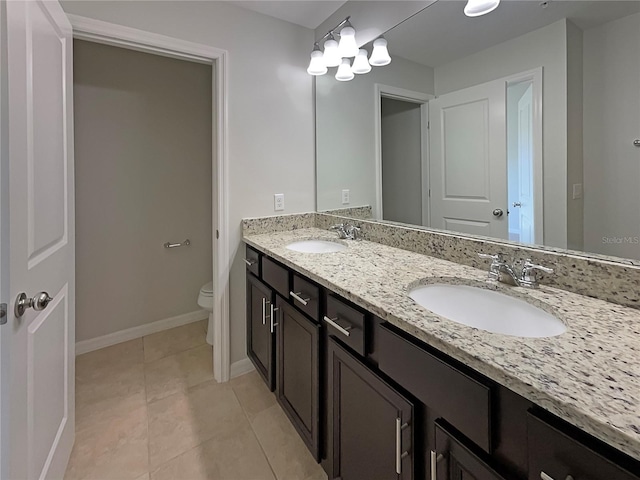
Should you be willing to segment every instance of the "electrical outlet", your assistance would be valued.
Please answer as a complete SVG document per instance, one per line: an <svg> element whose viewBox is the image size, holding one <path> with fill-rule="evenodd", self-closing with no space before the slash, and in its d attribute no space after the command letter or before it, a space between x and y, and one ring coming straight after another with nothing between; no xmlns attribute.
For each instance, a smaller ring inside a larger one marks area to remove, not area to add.
<svg viewBox="0 0 640 480"><path fill-rule="evenodd" d="M342 190L342 204L345 205L349 204L350 202L350 190L346 189Z"/></svg>
<svg viewBox="0 0 640 480"><path fill-rule="evenodd" d="M578 199L582 198L583 192L583 185L580 183L576 183L578 184L573 184L573 199Z"/></svg>
<svg viewBox="0 0 640 480"><path fill-rule="evenodd" d="M284 210L284 194L274 194L274 210L276 211L280 211Z"/></svg>

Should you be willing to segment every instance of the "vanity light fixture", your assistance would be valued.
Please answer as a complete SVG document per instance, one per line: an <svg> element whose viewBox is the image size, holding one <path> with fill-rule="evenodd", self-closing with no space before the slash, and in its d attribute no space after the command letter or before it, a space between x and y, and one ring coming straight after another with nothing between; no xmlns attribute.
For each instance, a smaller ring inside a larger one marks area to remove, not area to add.
<svg viewBox="0 0 640 480"><path fill-rule="evenodd" d="M338 49L339 54L343 58L347 58L354 57L358 54L359 50L358 46L355 39L355 30L347 18L345 25L340 32L340 39Z"/></svg>
<svg viewBox="0 0 640 480"><path fill-rule="evenodd" d="M306 73L315 76L327 74L328 67L338 67L335 78L340 81L348 81L353 79L355 74L365 74L371 71L371 66L383 66L392 62L387 49L387 41L381 36L374 41L371 56L367 58L368 54L367 50L358 48L355 36L356 32L350 22L350 17L346 17L343 21L327 32L321 39L314 43L314 47L310 55L311 59ZM333 35L338 35L340 39L339 43ZM324 40L323 49L319 46ZM353 65L349 59L354 57Z"/></svg>
<svg viewBox="0 0 640 480"><path fill-rule="evenodd" d="M382 35L373 41L373 49L369 61L370 65L375 66L382 66L387 65L391 62L391 58L388 52L386 39Z"/></svg>
<svg viewBox="0 0 640 480"><path fill-rule="evenodd" d="M314 44L314 48L311 54L311 58L307 73L311 75L323 75L327 73L327 68L324 61L323 57L323 53L320 49L319 45L317 42Z"/></svg>
<svg viewBox="0 0 640 480"><path fill-rule="evenodd" d="M500 5L500 0L468 0L463 12L469 17L475 17L484 15L489 13L496 9Z"/></svg>
<svg viewBox="0 0 640 480"><path fill-rule="evenodd" d="M335 67L341 64L341 57L339 53L339 47L338 43L335 39L332 32L331 32L328 37L324 44L324 52L323 57L324 63L326 67Z"/></svg>
<svg viewBox="0 0 640 480"><path fill-rule="evenodd" d="M352 70L354 74L365 74L371 71L372 69L368 59L368 53L366 49L359 49L359 51L355 58L352 66Z"/></svg>
<svg viewBox="0 0 640 480"><path fill-rule="evenodd" d="M351 67L350 60L347 58L343 58L341 64L338 68L337 72L335 76L336 80L341 81L349 81L354 78L354 74Z"/></svg>

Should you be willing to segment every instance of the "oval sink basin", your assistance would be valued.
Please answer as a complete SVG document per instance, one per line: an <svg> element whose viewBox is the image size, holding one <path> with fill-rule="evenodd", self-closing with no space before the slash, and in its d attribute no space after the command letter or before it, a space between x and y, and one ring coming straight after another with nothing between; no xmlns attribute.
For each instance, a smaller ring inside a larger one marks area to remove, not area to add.
<svg viewBox="0 0 640 480"><path fill-rule="evenodd" d="M410 297L417 303L427 309L441 316L458 323L490 332L513 336L536 338L557 336L565 332L567 328L561 321L545 311L526 302L501 293L486 289L462 285L432 284L414 288L410 293Z"/></svg>
<svg viewBox="0 0 640 480"><path fill-rule="evenodd" d="M343 251L348 247L340 243L322 240L305 240L287 244L286 248L296 252L309 253L331 253Z"/></svg>

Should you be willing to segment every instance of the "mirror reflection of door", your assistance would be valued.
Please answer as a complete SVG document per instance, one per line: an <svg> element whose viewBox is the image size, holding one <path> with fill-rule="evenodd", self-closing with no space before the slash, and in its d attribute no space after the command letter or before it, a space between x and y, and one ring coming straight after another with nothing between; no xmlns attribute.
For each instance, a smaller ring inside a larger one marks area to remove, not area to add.
<svg viewBox="0 0 640 480"><path fill-rule="evenodd" d="M534 197L533 184L533 98L532 94L533 86L531 81L526 81L507 86L507 106L508 182L509 226L509 240L525 243L535 243Z"/></svg>
<svg viewBox="0 0 640 480"><path fill-rule="evenodd" d="M421 225L423 224L423 215L422 154L422 131L421 104L393 98L381 97L381 124L382 180L382 218L389 221Z"/></svg>
<svg viewBox="0 0 640 480"><path fill-rule="evenodd" d="M498 238L507 239L507 174L505 108L505 80L497 80L442 95L429 102L430 130L431 217L432 227L460 232Z"/></svg>

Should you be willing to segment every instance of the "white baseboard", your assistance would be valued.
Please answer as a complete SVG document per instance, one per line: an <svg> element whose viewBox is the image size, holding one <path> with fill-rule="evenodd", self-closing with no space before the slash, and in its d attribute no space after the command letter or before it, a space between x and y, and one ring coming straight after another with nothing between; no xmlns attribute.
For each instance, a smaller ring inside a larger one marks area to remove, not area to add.
<svg viewBox="0 0 640 480"><path fill-rule="evenodd" d="M208 318L209 312L205 310L196 311L156 321L143 325L134 327L98 337L77 342L75 346L76 350L76 356L120 343L138 338L172 328L181 326Z"/></svg>
<svg viewBox="0 0 640 480"><path fill-rule="evenodd" d="M235 362L231 364L230 371L230 378L234 378L246 374L256 369L253 364L249 358L245 358Z"/></svg>

